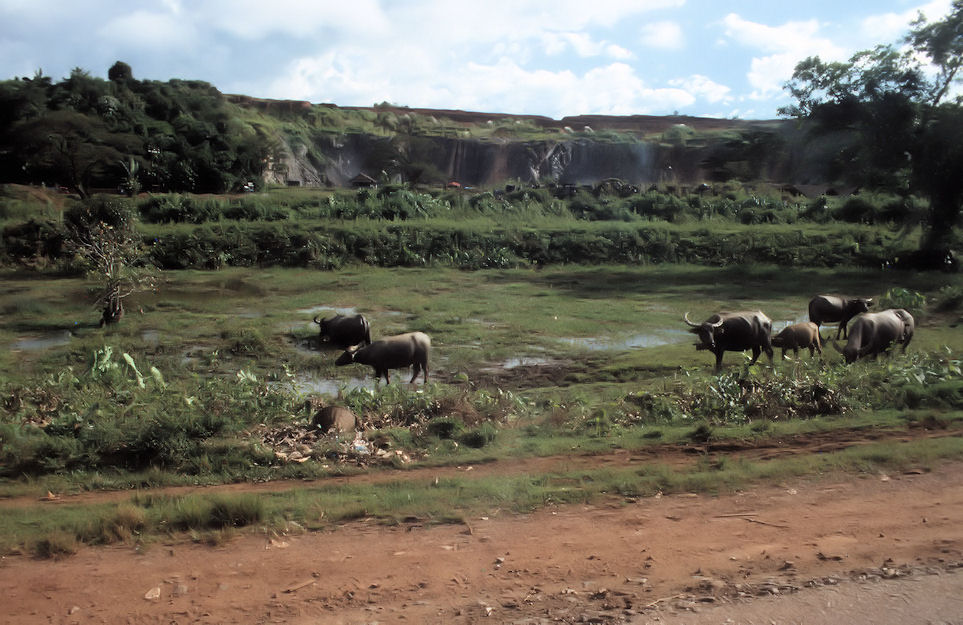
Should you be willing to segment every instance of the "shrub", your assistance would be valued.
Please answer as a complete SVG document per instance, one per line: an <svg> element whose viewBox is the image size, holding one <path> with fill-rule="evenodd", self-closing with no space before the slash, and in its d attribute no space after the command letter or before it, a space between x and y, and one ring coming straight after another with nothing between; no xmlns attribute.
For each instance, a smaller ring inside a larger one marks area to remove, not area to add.
<svg viewBox="0 0 963 625"><path fill-rule="evenodd" d="M844 204L834 212L833 216L837 219L851 223L863 223L872 224L876 222L876 207L871 203L865 199L859 196L854 196L846 200Z"/></svg>
<svg viewBox="0 0 963 625"><path fill-rule="evenodd" d="M460 435L458 440L463 444L469 447L478 449L482 448L491 443L495 440L497 432L496 426L490 422L485 422L474 428L464 432Z"/></svg>
<svg viewBox="0 0 963 625"><path fill-rule="evenodd" d="M934 300L935 309L942 312L959 310L963 305L963 287L954 285L949 285L941 288Z"/></svg>
<svg viewBox="0 0 963 625"><path fill-rule="evenodd" d="M455 439L461 436L464 429L464 425L460 420L447 417L438 417L430 420L426 425L426 432L441 439Z"/></svg>
<svg viewBox="0 0 963 625"><path fill-rule="evenodd" d="M213 528L242 527L254 524L262 520L265 515L265 507L261 498L256 495L250 494L246 495L237 495L229 497L218 497L212 498L210 506L210 519L207 526Z"/></svg>
<svg viewBox="0 0 963 625"><path fill-rule="evenodd" d="M220 202L212 198L198 201L189 196L174 194L152 196L139 204L139 210L142 220L149 223L192 223L197 224L216 220L220 217L222 210Z"/></svg>
<svg viewBox="0 0 963 625"><path fill-rule="evenodd" d="M35 557L43 559L60 559L64 557L72 555L77 552L79 545L77 538L71 533L64 531L53 531L35 543L32 550Z"/></svg>
<svg viewBox="0 0 963 625"><path fill-rule="evenodd" d="M926 305L926 297L921 293L900 287L895 287L889 289L879 300L878 307L880 310L892 308L901 308L905 309L915 316L918 316L925 311Z"/></svg>

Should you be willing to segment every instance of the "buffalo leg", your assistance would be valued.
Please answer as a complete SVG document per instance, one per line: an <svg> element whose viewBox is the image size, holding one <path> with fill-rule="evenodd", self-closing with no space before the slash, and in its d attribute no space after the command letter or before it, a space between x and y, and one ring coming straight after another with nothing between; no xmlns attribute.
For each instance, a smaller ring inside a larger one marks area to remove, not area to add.
<svg viewBox="0 0 963 625"><path fill-rule="evenodd" d="M755 345L752 350L753 357L749 364L751 365L755 363L758 359L761 353L761 348ZM771 351L769 352L770 358L772 357Z"/></svg>
<svg viewBox="0 0 963 625"><path fill-rule="evenodd" d="M415 362L413 365L413 374L411 379L409 383L412 384L414 383L420 371L423 375L423 381L427 384L428 376L428 372L427 363L423 363Z"/></svg>
<svg viewBox="0 0 963 625"><path fill-rule="evenodd" d="M716 359L715 370L717 371L721 370L722 366L723 355L724 351L720 349L715 352Z"/></svg>

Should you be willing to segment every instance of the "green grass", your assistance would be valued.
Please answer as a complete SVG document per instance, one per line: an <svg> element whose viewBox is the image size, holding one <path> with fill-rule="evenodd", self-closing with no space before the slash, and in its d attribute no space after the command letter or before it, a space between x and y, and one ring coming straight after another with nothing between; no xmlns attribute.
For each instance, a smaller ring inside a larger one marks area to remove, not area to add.
<svg viewBox="0 0 963 625"><path fill-rule="evenodd" d="M30 552L40 557L61 557L75 552L81 544L134 543L147 546L160 537L185 536L198 540L219 541L226 537L219 533L247 527L289 528L292 522L310 531L361 518L372 518L391 525L411 518L434 523L460 523L469 518L502 510L527 512L549 504L590 503L614 497L634 499L656 495L689 492L720 494L760 484L797 479L913 469L931 470L943 462L963 460L963 436L869 444L817 455L756 461L717 455L700 459L686 468L653 463L618 469L607 468L472 479L469 475L439 479L401 480L386 483L297 488L260 494L163 496L139 495L117 504L8 507L0 517L0 553Z"/></svg>
<svg viewBox="0 0 963 625"><path fill-rule="evenodd" d="M342 395L325 401L347 404L369 421L386 424L378 435L415 458L414 466L442 466L695 444L700 426L711 443L774 440L820 432L905 431L912 426L947 430L947 441L869 447L777 464L725 459L677 472L655 463L644 475L599 472L411 485L402 480L375 488L292 492L218 505L207 500L129 501L126 507L64 509L47 522L21 508L4 510L4 547L56 557L84 544L140 541L169 531L216 543L240 528L296 521L311 528L368 515L393 523L408 516L449 522L487 505L522 510L555 501L579 501L614 493L632 496L691 489L715 492L779 475L808 475L954 458L963 405L959 292L961 275L767 266L621 265L570 265L465 272L442 267L397 269L355 266L338 271L281 268L162 272L158 291L135 296L121 324L102 330L85 297L88 283L78 277L7 271L0 292L0 340L7 343L71 332L69 340L39 349L0 350L0 471L0 497L178 485L327 477L358 470L315 460L300 464L281 463L257 436L257 430L305 422L304 395L284 389L290 375L343 383ZM921 305L916 336L907 354L847 367L830 348L822 360L778 361L746 368L743 354L727 353L722 375L713 374L711 356L694 350L681 316L701 318L719 310L760 308L779 323L805 316L808 298L820 291L909 298ZM365 313L372 325L374 338L416 329L432 335L431 384L412 387L397 383L353 390L353 379L372 380L370 367L334 367L335 351L316 351L313 316L344 308ZM817 387L831 389L835 400L826 414L808 411L807 392ZM502 364L519 358L538 359L543 365L501 371ZM665 344L617 348L651 336Z"/></svg>

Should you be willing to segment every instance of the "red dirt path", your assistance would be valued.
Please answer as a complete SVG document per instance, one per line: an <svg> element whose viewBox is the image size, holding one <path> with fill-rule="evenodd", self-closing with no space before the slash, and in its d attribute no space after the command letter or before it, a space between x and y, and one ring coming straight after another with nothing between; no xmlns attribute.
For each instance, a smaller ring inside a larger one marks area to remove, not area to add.
<svg viewBox="0 0 963 625"><path fill-rule="evenodd" d="M957 572L963 556L963 464L953 462L933 472L820 481L805 480L723 496L669 496L597 506L565 506L520 516L493 510L460 526L382 526L366 522L351 523L334 531L283 536L245 535L219 547L180 543L156 545L139 554L130 546L86 549L61 561L41 561L18 555L0 560L0 623L552 623L559 622L636 623L770 623L769 615L781 614L779 622L963 623L963 572Z"/></svg>

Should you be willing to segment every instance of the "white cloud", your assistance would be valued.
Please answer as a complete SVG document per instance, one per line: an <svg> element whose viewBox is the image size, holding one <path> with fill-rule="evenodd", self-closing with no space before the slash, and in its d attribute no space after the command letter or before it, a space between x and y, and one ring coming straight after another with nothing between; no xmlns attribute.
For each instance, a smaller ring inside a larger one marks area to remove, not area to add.
<svg viewBox="0 0 963 625"><path fill-rule="evenodd" d="M196 19L210 25L213 29L227 32L243 39L256 40L275 34L303 37L320 34L321 29L336 29L341 32L364 33L370 36L384 32L388 27L388 22L377 0L353 0L349 3L338 0L271 0L267 2L256 0L208 0L191 5L190 11Z"/></svg>
<svg viewBox="0 0 963 625"><path fill-rule="evenodd" d="M544 33L541 37L541 45L545 53L553 56L563 54L570 49L581 58L587 58L599 56L608 56L612 58L623 60L633 58L633 53L624 47L604 41L595 41L589 33L566 32L564 33Z"/></svg>
<svg viewBox="0 0 963 625"><path fill-rule="evenodd" d="M190 46L197 41L197 36L192 25L181 22L169 15L144 11L137 11L132 13L119 16L107 22L99 31L99 35L114 45L129 46L159 50Z"/></svg>
<svg viewBox="0 0 963 625"><path fill-rule="evenodd" d="M781 91L785 82L790 79L797 63L806 57L817 55L826 60L840 60L848 57L849 51L837 45L827 38L819 35L820 23L816 20L788 22L779 26L771 26L746 20L735 14L728 14L723 21L725 35L743 46L770 53L752 58L746 77L754 90L752 98L768 98Z"/></svg>
<svg viewBox="0 0 963 625"><path fill-rule="evenodd" d="M930 21L938 20L951 11L951 0L935 0L901 12L890 12L867 17L860 23L860 32L865 39L879 43L886 43L895 42L908 33L911 24L921 12Z"/></svg>
<svg viewBox="0 0 963 625"><path fill-rule="evenodd" d="M630 50L615 44L609 44L605 46L605 51L608 56L614 59L621 60L629 60L635 58L635 54Z"/></svg>
<svg viewBox="0 0 963 625"><path fill-rule="evenodd" d="M593 68L581 74L566 70L527 69L507 57L490 64L471 62L447 71L445 80L426 80L416 72L397 75L398 65L393 65L397 74L389 81L380 66L356 52L352 54L330 53L298 61L273 84L271 90L284 89L289 97L317 102L329 101L373 104L384 100L415 107L456 108L494 112L543 114L556 118L585 113L620 115L654 113L691 106L696 100L688 85L654 88L646 85L631 66L618 62ZM711 80L696 80L696 91L702 94L713 91Z"/></svg>
<svg viewBox="0 0 963 625"><path fill-rule="evenodd" d="M721 103L728 103L732 101L731 88L716 82L705 76L696 74L686 78L669 80L669 85L680 88L698 98L703 99L712 104Z"/></svg>
<svg viewBox="0 0 963 625"><path fill-rule="evenodd" d="M646 24L642 29L641 40L644 45L649 47L665 49L681 49L684 45L684 36L681 28L677 23L668 21L662 21Z"/></svg>

